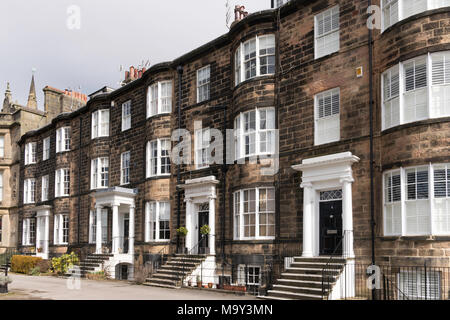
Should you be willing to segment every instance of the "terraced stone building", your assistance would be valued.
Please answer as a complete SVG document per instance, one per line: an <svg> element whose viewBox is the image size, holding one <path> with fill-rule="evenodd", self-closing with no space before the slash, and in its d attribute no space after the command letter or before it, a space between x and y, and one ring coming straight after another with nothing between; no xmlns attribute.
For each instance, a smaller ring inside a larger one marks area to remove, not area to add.
<svg viewBox="0 0 450 320"><path fill-rule="evenodd" d="M281 278L269 295L281 298L316 298L322 295L322 272L331 256L338 256L339 274L346 274L340 285L352 289L344 294L337 289L329 293L336 298L355 295L355 265L371 263L373 254L376 263L392 267L413 266L450 267L450 78L448 70L450 55L450 3L446 1L416 1L411 6L404 0L372 1L375 17L367 13L369 1L295 0L276 8L242 16L239 10L229 32L173 61L154 65L135 80L116 90L105 88L91 96L85 108L56 117L50 125L24 135L19 143L23 154L31 143L37 144L35 163L21 163L20 224L23 236L19 246L24 252L34 248L49 256L76 249L83 257L91 253L106 253L116 278L126 265L130 276L137 261L152 259L164 253L206 254L202 259L208 266L205 282L260 285L269 273L275 279ZM210 163L209 158L221 158L221 148L209 147L221 141L216 132L225 133L225 128L235 130L225 140L231 164ZM192 156L190 164L173 163L180 134L172 134L175 129L185 129L183 157ZM427 285L430 291L441 291L440 282L445 275L439 274ZM417 294L421 275L417 273L412 281L410 295ZM202 241L201 228L206 224L211 228L206 241ZM187 237L178 237L176 229L187 227ZM404 287L403 275L399 271L396 283ZM267 174L267 168L279 166L274 174ZM197 276L196 266L185 280ZM380 27L369 30L368 20ZM373 161L371 166L371 140L373 144Z"/></svg>

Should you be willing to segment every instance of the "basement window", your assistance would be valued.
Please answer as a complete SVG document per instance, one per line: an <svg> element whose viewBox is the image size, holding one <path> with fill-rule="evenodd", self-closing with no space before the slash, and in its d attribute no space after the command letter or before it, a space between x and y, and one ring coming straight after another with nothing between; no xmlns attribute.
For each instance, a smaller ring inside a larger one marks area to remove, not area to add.
<svg viewBox="0 0 450 320"><path fill-rule="evenodd" d="M440 293L441 289L440 282L440 272L432 270L427 270L427 272L420 270L416 270L415 268L411 268L411 270L403 271L398 274L398 279L399 284L398 293L399 300L440 300Z"/></svg>

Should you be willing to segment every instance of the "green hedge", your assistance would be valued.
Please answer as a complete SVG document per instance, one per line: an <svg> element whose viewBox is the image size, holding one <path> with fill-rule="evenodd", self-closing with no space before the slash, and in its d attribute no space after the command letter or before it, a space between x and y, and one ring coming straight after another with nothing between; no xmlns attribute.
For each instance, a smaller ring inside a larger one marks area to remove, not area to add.
<svg viewBox="0 0 450 320"><path fill-rule="evenodd" d="M14 272L19 273L30 274L32 269L36 267L36 265L43 259L40 257L29 256L19 255L14 255L11 260L11 271Z"/></svg>

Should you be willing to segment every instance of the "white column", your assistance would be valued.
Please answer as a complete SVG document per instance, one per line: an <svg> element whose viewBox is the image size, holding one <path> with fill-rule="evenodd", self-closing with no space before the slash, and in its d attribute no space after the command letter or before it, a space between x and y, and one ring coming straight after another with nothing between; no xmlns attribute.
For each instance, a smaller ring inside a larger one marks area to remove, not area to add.
<svg viewBox="0 0 450 320"><path fill-rule="evenodd" d="M135 228L135 207L134 203L130 206L129 217L129 247L128 254L133 255L134 253L134 248Z"/></svg>
<svg viewBox="0 0 450 320"><path fill-rule="evenodd" d="M353 179L349 178L341 179L343 187L343 231L344 235L343 244L343 256L346 258L355 258L353 246L353 223L352 200L352 187Z"/></svg>
<svg viewBox="0 0 450 320"><path fill-rule="evenodd" d="M215 234L216 236L215 229L215 202L216 198L214 197L210 197L209 200L209 224L210 228L209 243L210 253L211 255L215 255Z"/></svg>
<svg viewBox="0 0 450 320"><path fill-rule="evenodd" d="M37 256L41 255L40 254L38 250L40 247L41 249L41 231L42 233L41 226L41 219L38 215L36 218L36 222L35 239L35 251Z"/></svg>
<svg viewBox="0 0 450 320"><path fill-rule="evenodd" d="M185 239L185 246L187 250L191 249L193 245L192 240L193 235L194 237L194 228L192 222L192 210L193 206L192 199L188 198L186 200L185 198L186 206L186 214L185 216L186 226L185 226L188 231L188 232Z"/></svg>
<svg viewBox="0 0 450 320"><path fill-rule="evenodd" d="M102 253L102 207L100 206L96 206L96 253L98 254Z"/></svg>
<svg viewBox="0 0 450 320"><path fill-rule="evenodd" d="M44 246L43 250L45 257L45 259L48 259L49 251L49 214L47 214L44 218L45 223L44 232Z"/></svg>
<svg viewBox="0 0 450 320"><path fill-rule="evenodd" d="M313 218L314 210L313 199L314 201L312 183L302 183L301 186L304 190L304 194L303 217L303 250L302 257L313 257Z"/></svg>
<svg viewBox="0 0 450 320"><path fill-rule="evenodd" d="M112 207L113 214L112 225L112 248L113 254L118 254L119 252L119 248L120 244L119 243L120 239L119 218L119 207L117 204L113 204Z"/></svg>

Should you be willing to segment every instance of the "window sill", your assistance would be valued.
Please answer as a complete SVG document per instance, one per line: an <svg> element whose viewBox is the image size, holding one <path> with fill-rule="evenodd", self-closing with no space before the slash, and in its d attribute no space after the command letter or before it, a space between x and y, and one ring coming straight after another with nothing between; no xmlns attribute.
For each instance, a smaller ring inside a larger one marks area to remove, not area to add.
<svg viewBox="0 0 450 320"><path fill-rule="evenodd" d="M70 150L62 150L64 151L60 151L56 152L57 156L58 154L62 154L72 151Z"/></svg>
<svg viewBox="0 0 450 320"><path fill-rule="evenodd" d="M160 117L169 116L173 113L171 112L167 112L165 113L159 113L154 115L148 116L147 116L146 120L159 118Z"/></svg>
<svg viewBox="0 0 450 320"><path fill-rule="evenodd" d="M275 240L275 237L270 237L272 238L259 238L241 239L235 239L233 240L234 244L246 244L250 243L255 244L273 244Z"/></svg>
<svg viewBox="0 0 450 320"><path fill-rule="evenodd" d="M131 127L129 128L123 129L122 127L121 132L122 133L124 133L131 130L133 128Z"/></svg>
<svg viewBox="0 0 450 320"><path fill-rule="evenodd" d="M268 79L273 78L275 81L275 75L277 74L266 74L268 75L264 75L256 76L254 77L240 82L239 84L235 85L234 90L235 90L244 85L253 81L256 81L264 79Z"/></svg>
<svg viewBox="0 0 450 320"><path fill-rule="evenodd" d="M394 241L399 240L408 241L406 240L413 241L446 241L450 240L450 235L447 236L443 235L425 235L421 236L384 236L378 237L383 241Z"/></svg>
<svg viewBox="0 0 450 320"><path fill-rule="evenodd" d="M146 241L145 244L153 245L170 244L170 240L153 240L149 241Z"/></svg>
<svg viewBox="0 0 450 320"><path fill-rule="evenodd" d="M70 195L64 195L60 196L56 196L55 195L54 200L60 199L63 199L70 198Z"/></svg>
<svg viewBox="0 0 450 320"><path fill-rule="evenodd" d="M162 175L147 177L146 180L149 181L153 180L166 179L171 177L171 175L169 174L167 175Z"/></svg>
<svg viewBox="0 0 450 320"><path fill-rule="evenodd" d="M445 123L450 121L450 117L441 117L439 118L430 118L423 120L419 120L412 122L402 124L398 125L382 130L382 135L387 134L389 134L395 132L395 131L409 128L423 125L441 123Z"/></svg>
<svg viewBox="0 0 450 320"><path fill-rule="evenodd" d="M95 140L106 139L111 137L108 135L106 136L100 136L91 138L91 141Z"/></svg>

